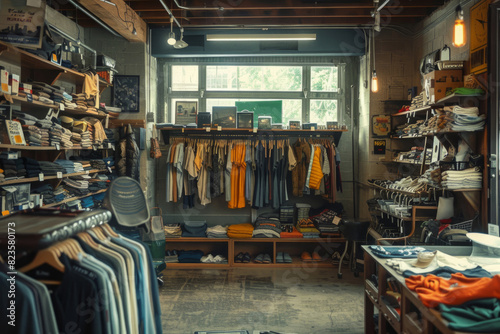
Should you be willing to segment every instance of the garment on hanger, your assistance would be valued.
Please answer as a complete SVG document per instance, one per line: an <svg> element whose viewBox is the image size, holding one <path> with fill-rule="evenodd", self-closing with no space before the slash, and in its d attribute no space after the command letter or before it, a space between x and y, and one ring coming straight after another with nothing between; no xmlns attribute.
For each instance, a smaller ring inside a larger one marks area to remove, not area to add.
<svg viewBox="0 0 500 334"><path fill-rule="evenodd" d="M244 143L238 143L232 148L231 159L232 164L231 173L231 199L228 204L228 208L244 208L246 204L245 199L245 185L246 165L245 161L246 147Z"/></svg>

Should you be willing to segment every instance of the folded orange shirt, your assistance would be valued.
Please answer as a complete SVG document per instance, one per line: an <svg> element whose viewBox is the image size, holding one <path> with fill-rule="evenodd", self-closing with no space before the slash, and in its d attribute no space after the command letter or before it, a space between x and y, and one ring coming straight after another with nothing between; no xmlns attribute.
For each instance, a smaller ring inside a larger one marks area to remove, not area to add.
<svg viewBox="0 0 500 334"><path fill-rule="evenodd" d="M281 232L280 235L281 238L303 238L303 234L298 231L294 226L292 232Z"/></svg>
<svg viewBox="0 0 500 334"><path fill-rule="evenodd" d="M424 276L420 275L412 276L405 280L408 288L417 292L424 305L428 307L435 307L442 303L448 305L460 305L471 300L486 298L500 298L500 275L496 275L492 278L485 277L479 278L469 278L460 273L454 273L450 279L447 279L433 275Z"/></svg>
<svg viewBox="0 0 500 334"><path fill-rule="evenodd" d="M251 238L253 233L254 227L252 224L248 223L244 223L242 224L237 224L231 225L228 227L227 236L230 238Z"/></svg>

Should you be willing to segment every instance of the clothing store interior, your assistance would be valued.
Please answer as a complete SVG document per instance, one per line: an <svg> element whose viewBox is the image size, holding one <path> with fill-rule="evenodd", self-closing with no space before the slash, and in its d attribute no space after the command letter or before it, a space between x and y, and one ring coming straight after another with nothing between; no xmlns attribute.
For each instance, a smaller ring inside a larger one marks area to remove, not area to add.
<svg viewBox="0 0 500 334"><path fill-rule="evenodd" d="M39 334L78 333L182 334L475 333L500 333L500 163L500 0L288 0L284 1L120 0L0 0L0 308L2 333Z"/></svg>

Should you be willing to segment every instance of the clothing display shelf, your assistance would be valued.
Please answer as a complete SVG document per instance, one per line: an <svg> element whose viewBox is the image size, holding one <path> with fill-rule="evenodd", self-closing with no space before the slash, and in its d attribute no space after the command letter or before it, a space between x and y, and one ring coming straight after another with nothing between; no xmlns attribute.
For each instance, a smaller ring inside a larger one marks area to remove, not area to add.
<svg viewBox="0 0 500 334"><path fill-rule="evenodd" d="M334 262L329 255L325 255L323 261L317 262L305 262L301 261L301 255L304 250L309 252L318 251L321 253L331 254L338 245L345 244L346 239L341 237L317 238L248 238L242 239L220 238L195 238L181 237L179 238L166 238L166 249L171 250L175 249L192 250L200 250L207 254L214 252L222 252L228 259L228 264L206 263L167 263L167 269L194 269L211 268L216 269L221 268L236 267L249 268L253 267L266 268L292 268L296 267L309 268L331 268L339 265L338 262ZM271 258L271 264L264 264L251 262L247 263L234 263L234 257L241 252L245 253L248 252L253 260L258 254L265 253L269 254ZM277 252L285 252L289 253L292 259L292 263L277 263Z"/></svg>
<svg viewBox="0 0 500 334"><path fill-rule="evenodd" d="M428 334L437 332L445 334L458 333L448 328L447 323L436 309L432 309L427 307L422 303L417 294L406 287L404 277L386 264L386 259L375 256L368 246L361 246L364 250L364 277L365 281L364 302L364 311L365 333L370 334L376 333L375 328L378 327L378 333L385 333L394 331L397 333L424 333ZM386 292L389 288L387 281L391 276L394 280L390 281L395 283L401 294L400 300L401 308L399 313L387 303L385 298ZM432 251L437 250L452 256L469 256L472 251L472 247L468 246L425 246L425 248ZM378 326L376 326L374 314L378 312ZM377 278L378 286L373 281L374 276Z"/></svg>
<svg viewBox="0 0 500 334"><path fill-rule="evenodd" d="M108 210L98 209L91 211L57 210L49 209L36 210L29 214L19 212L0 219L0 244L6 245L13 230L15 230L16 246L18 249L29 250L35 250L47 247L56 242L64 240L78 233L109 222L112 216Z"/></svg>
<svg viewBox="0 0 500 334"><path fill-rule="evenodd" d="M5 60L19 65L22 69L21 80L25 80L29 73L33 75L32 79L36 81L42 81L50 83L52 85L58 80L62 80L74 83L74 84L81 85L84 79L84 74L79 72L59 65L30 53L14 46L6 42L0 41L0 60L4 59ZM111 85L104 80L100 79L100 87L110 87Z"/></svg>
<svg viewBox="0 0 500 334"><path fill-rule="evenodd" d="M106 147L102 145L98 146L84 147L78 146L76 145L72 147L60 147L58 148L54 146L34 146L10 144L0 144L0 149L14 150L35 151L57 151L80 150L106 150L110 149L114 150L114 146L110 144Z"/></svg>
<svg viewBox="0 0 500 334"><path fill-rule="evenodd" d="M460 95L455 93L441 99L435 103L410 110L398 113L390 114L394 117L407 116L412 116L418 113L426 112L438 107L442 107L447 105L460 104L464 99L471 100L479 99L482 95L475 94L471 95Z"/></svg>
<svg viewBox="0 0 500 334"><path fill-rule="evenodd" d="M46 180L50 180L69 178L67 177L82 175L86 175L98 173L102 173L109 172L109 170L108 169L100 170L95 169L86 171L82 172L79 172L67 174L62 174L61 178L59 178L56 176L45 176L43 177L44 181ZM35 177L31 178L24 178L9 180L2 182L0 182L0 186L3 186L11 184L16 184L27 183L36 182L40 180L40 178L38 177ZM115 168L110 166L111 170Z"/></svg>
<svg viewBox="0 0 500 334"><path fill-rule="evenodd" d="M99 119L112 118L116 118L107 114L105 115L95 113L87 112L83 110L67 108L62 109L59 104L50 104L37 101L30 102L24 97L14 95L10 96L15 104L20 104L23 109L25 108L31 111L41 110L42 109L46 110L50 108L54 109L59 111L59 116L72 116L91 117ZM4 94L0 92L0 96L4 96Z"/></svg>
<svg viewBox="0 0 500 334"><path fill-rule="evenodd" d="M65 200L56 203L46 204L48 205L43 205L42 208L50 208L59 206L72 201L84 198L91 196L97 195L103 193L104 193L109 189L101 189L101 190L81 196L77 196L65 199Z"/></svg>
<svg viewBox="0 0 500 334"><path fill-rule="evenodd" d="M251 138L260 139L260 137L272 137L276 139L299 137L303 137L315 139L318 138L333 137L335 145L338 145L343 132L347 132L349 130L294 130L272 129L268 130L256 129L223 129L219 132L216 128L212 128L208 132L206 128L158 128L161 132L165 143L169 142L170 137L177 137L188 136L191 138L200 138L243 139Z"/></svg>

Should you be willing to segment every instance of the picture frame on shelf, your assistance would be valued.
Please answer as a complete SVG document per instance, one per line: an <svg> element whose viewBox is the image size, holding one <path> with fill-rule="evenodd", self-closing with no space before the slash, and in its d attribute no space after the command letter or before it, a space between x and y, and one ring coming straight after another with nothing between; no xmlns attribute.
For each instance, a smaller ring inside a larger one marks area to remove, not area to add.
<svg viewBox="0 0 500 334"><path fill-rule="evenodd" d="M175 124L184 124L195 123L197 122L198 108L198 101L175 101Z"/></svg>
<svg viewBox="0 0 500 334"><path fill-rule="evenodd" d="M291 121L293 120L289 121L289 129L292 130L300 130L301 128L301 126L300 121Z"/></svg>
<svg viewBox="0 0 500 334"><path fill-rule="evenodd" d="M115 107L121 108L121 112L139 112L140 108L140 75L115 75L113 79L113 103Z"/></svg>

